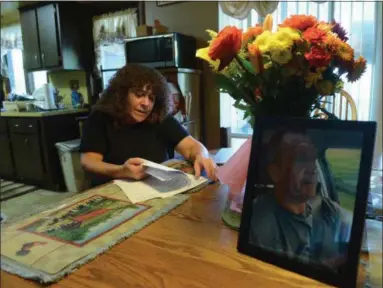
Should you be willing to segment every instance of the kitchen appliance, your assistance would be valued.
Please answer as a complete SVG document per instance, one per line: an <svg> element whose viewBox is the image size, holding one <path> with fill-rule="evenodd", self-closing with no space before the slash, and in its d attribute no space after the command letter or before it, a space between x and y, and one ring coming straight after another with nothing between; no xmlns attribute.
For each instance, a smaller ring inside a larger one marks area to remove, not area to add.
<svg viewBox="0 0 383 288"><path fill-rule="evenodd" d="M196 59L195 55L196 47L196 38L178 33L172 33L168 34L163 34L126 39L125 48L126 63L139 63L154 68L189 68L191 69L196 68Z"/></svg>
<svg viewBox="0 0 383 288"><path fill-rule="evenodd" d="M57 109L55 102L54 92L55 92L54 86L50 83L45 83L47 84L43 84L40 88L36 89L32 95L35 100L33 104L39 108L45 110L52 110Z"/></svg>

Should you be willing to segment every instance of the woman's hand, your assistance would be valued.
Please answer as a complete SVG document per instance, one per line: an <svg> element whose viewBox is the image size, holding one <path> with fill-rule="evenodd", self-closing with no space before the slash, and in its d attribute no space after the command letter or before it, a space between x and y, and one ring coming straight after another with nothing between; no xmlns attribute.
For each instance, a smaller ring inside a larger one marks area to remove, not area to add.
<svg viewBox="0 0 383 288"><path fill-rule="evenodd" d="M202 169L203 170L205 170L207 174L208 178L209 178L214 181L217 181L216 173L216 169L217 167L215 163L210 157L206 157L202 154L199 154L195 156L194 165L195 174L196 178L200 177Z"/></svg>
<svg viewBox="0 0 383 288"><path fill-rule="evenodd" d="M129 178L137 180L140 180L146 177L148 175L145 173L145 169L143 166L144 160L140 158L129 158L121 167L121 169L119 173L119 178Z"/></svg>

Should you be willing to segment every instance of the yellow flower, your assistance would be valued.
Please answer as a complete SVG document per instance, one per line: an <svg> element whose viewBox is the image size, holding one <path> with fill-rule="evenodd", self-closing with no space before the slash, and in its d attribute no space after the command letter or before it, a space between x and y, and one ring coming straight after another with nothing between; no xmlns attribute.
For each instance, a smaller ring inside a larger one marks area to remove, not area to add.
<svg viewBox="0 0 383 288"><path fill-rule="evenodd" d="M218 34L218 33L212 30L208 29L206 31L209 35L211 38L212 39L216 38Z"/></svg>
<svg viewBox="0 0 383 288"><path fill-rule="evenodd" d="M284 64L288 63L291 59L292 58L292 54L290 49L272 49L271 52L271 59L276 62L280 64Z"/></svg>
<svg viewBox="0 0 383 288"><path fill-rule="evenodd" d="M255 43L258 48L261 52L262 53L268 52L269 50L269 37L271 37L272 33L269 31L264 31L261 35L257 36L257 37L254 43Z"/></svg>
<svg viewBox="0 0 383 288"><path fill-rule="evenodd" d="M211 39L211 40L208 41L209 45L210 43L210 42L216 38L218 34L218 33L212 30L208 29L206 31L209 35Z"/></svg>
<svg viewBox="0 0 383 288"><path fill-rule="evenodd" d="M280 36L281 37L285 37L290 39L294 41L299 40L301 37L298 31L292 28L288 27L280 27L277 32Z"/></svg>
<svg viewBox="0 0 383 288"><path fill-rule="evenodd" d="M266 31L271 31L273 26L273 18L271 14L268 14L265 19L263 23L263 30Z"/></svg>
<svg viewBox="0 0 383 288"><path fill-rule="evenodd" d="M214 71L218 71L218 67L220 63L220 61L218 60L213 60L209 57L208 52L209 54L209 50L210 46L203 48L197 50L196 54L196 58L197 57L208 62Z"/></svg>
<svg viewBox="0 0 383 288"><path fill-rule="evenodd" d="M319 94L323 96L325 96L332 95L334 92L334 86L332 82L328 80L321 80L316 84L316 88Z"/></svg>

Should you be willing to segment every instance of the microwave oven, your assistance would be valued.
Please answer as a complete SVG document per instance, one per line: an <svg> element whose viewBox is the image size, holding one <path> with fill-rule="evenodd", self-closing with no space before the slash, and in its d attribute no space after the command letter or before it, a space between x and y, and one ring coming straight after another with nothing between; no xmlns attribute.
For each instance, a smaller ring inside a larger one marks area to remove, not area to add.
<svg viewBox="0 0 383 288"><path fill-rule="evenodd" d="M150 36L146 36L127 39L125 45L125 49L126 63L138 63L154 68L185 68L196 69L196 38L178 33L171 33L169 34L163 34Z"/></svg>

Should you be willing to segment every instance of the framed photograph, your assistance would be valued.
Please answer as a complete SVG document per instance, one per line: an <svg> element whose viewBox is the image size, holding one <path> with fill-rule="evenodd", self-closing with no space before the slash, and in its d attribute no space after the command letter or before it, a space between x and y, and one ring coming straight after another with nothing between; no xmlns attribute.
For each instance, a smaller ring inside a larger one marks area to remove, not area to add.
<svg viewBox="0 0 383 288"><path fill-rule="evenodd" d="M156 1L158 7L170 5L170 4L174 4L179 3L184 1Z"/></svg>
<svg viewBox="0 0 383 288"><path fill-rule="evenodd" d="M340 287L355 287L357 276L359 256L362 241L371 170L376 129L376 122L366 122L331 120L315 120L287 118L257 118L255 122L244 203L238 242L237 251L328 284Z"/></svg>

